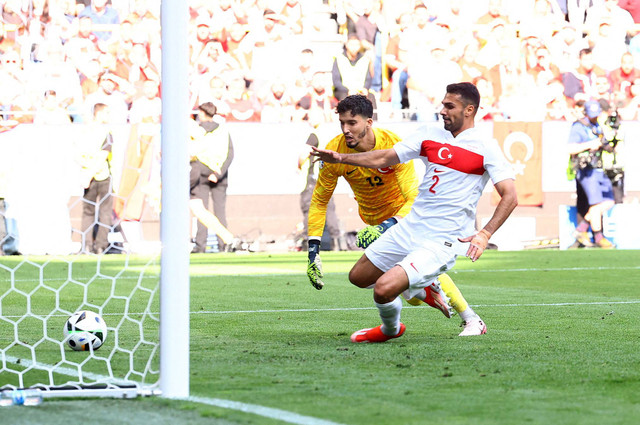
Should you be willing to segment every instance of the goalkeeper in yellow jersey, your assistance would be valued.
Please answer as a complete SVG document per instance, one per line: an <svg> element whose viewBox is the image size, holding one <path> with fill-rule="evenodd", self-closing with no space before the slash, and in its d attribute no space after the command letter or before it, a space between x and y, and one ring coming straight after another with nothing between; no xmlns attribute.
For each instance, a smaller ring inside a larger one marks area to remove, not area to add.
<svg viewBox="0 0 640 425"><path fill-rule="evenodd" d="M368 226L358 232L356 241L357 247L366 248L391 226L408 214L418 191L418 182L413 163L408 162L381 169L372 169L344 164L322 164L311 201L308 224L309 258L307 273L311 283L318 290L323 289L323 274L319 251L328 203L331 198L339 177L344 177L351 187L359 207L359 215ZM400 141L399 137L390 131L373 127L373 104L363 95L351 95L342 100L336 108L340 121L342 133L328 143L326 149L342 153L353 153L390 148ZM449 318L457 312L464 318L475 314L449 276L443 273L420 294L407 301L414 306L424 302L442 311L445 316Z"/></svg>

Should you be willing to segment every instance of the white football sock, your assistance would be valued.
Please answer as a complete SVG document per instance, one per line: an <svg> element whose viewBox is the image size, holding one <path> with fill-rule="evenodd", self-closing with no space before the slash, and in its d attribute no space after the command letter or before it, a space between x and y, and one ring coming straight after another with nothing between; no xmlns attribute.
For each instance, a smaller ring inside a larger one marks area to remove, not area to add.
<svg viewBox="0 0 640 425"><path fill-rule="evenodd" d="M461 319L467 322L472 319L476 317L479 317L471 307L469 306L468 308L463 311L459 312Z"/></svg>
<svg viewBox="0 0 640 425"><path fill-rule="evenodd" d="M381 304L375 302L376 307L378 308L380 317L382 321L381 331L386 335L392 336L397 335L400 329L400 314L402 307L402 300L397 296L392 302Z"/></svg>

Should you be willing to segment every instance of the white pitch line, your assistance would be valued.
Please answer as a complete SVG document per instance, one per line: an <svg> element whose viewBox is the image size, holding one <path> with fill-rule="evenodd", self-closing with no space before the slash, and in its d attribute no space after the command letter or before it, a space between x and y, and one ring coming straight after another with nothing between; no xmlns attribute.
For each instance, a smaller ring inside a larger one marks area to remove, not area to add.
<svg viewBox="0 0 640 425"><path fill-rule="evenodd" d="M204 310L192 311L189 313L195 315L202 314L244 314L298 312L300 313L309 312L349 311L370 310L377 309L374 307L343 307L339 308L325 308L303 309L274 309L244 310L232 310L214 311ZM640 304L640 300L631 300L629 301L612 301L590 302L543 303L520 303L498 304L472 304L471 307L496 307L500 308L505 307L534 307L588 305L612 305L635 304ZM122 316L122 313L103 313L103 316ZM5 315L4 318L19 318L24 317L21 315ZM131 312L126 314L132 316L146 314L142 312ZM404 306L403 309L425 308L421 306ZM49 317L67 317L63 315L53 315ZM152 312L147 314L159 315L159 312Z"/></svg>
<svg viewBox="0 0 640 425"><path fill-rule="evenodd" d="M199 311L191 312L191 314L244 314L267 313L298 312L314 312L337 311L375 310L375 307L347 307L345 308L330 308L308 309L285 309L269 310L265 309L261 310L241 310L219 311ZM479 307L533 307L587 305L603 305L626 304L640 304L640 300L632 300L630 301L613 301L591 302L578 302L556 303L527 303L521 304L517 303L509 304L475 304L470 306L474 308ZM425 308L421 306L403 306L403 309Z"/></svg>
<svg viewBox="0 0 640 425"><path fill-rule="evenodd" d="M234 266L218 266L220 269L207 273L192 273L190 277L195 277L199 278L206 277L237 275L258 277L262 276L293 275L304 275L305 271L301 269L270 269L245 266L239 269ZM619 267L607 266L605 267L572 267L550 268L528 268L506 269L453 269L449 271L450 274L465 273L498 273L521 272L551 272L574 271L599 271L622 270L640 270L640 266L633 266ZM141 276L117 276L99 276L100 279L139 280ZM58 278L42 278L38 282L63 281L68 280L67 276ZM159 279L159 275L147 275L142 276L143 279ZM325 272L325 275L346 274L346 272ZM33 280L27 279L15 279L14 282L33 282ZM83 280L86 278L75 278L76 281ZM0 279L0 282L4 281L8 281L8 279ZM264 273L268 270L275 273Z"/></svg>
<svg viewBox="0 0 640 425"><path fill-rule="evenodd" d="M271 408L254 404L250 404L222 399L191 396L193 397L179 399L228 409L240 411L289 423L303 425L341 425L337 423L299 414L279 409ZM59 374L75 378L79 378L79 372L72 368L62 367L58 367L40 362L36 362L11 356L5 356L6 362L23 367L26 369L31 368ZM130 385L135 382L122 380L98 374L83 371L82 376L99 383L107 383L119 385Z"/></svg>
<svg viewBox="0 0 640 425"><path fill-rule="evenodd" d="M218 407L240 411L274 419L289 423L303 425L339 425L338 423L299 414L279 409L271 408L253 404L250 404L215 398L209 398L193 396L183 400L192 401Z"/></svg>
<svg viewBox="0 0 640 425"><path fill-rule="evenodd" d="M31 368L77 378L80 378L80 375L76 369L65 367L59 367L39 362L34 362L27 359L22 359L11 356L6 356L6 362L23 367L27 369ZM101 383L107 383L119 385L131 385L133 381L128 381L89 372L83 372L82 377Z"/></svg>
<svg viewBox="0 0 640 425"><path fill-rule="evenodd" d="M549 272L564 271L598 271L621 270L640 270L640 266L613 267L607 266L605 267L572 267L550 268L528 268L506 269L453 269L447 272L450 273L491 273L495 272L499 273L510 272L544 272L551 271Z"/></svg>

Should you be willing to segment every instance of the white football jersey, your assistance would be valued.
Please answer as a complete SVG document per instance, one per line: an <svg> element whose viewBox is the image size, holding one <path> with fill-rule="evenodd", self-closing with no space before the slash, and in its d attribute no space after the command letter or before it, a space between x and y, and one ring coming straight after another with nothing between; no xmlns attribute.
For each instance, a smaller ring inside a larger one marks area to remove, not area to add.
<svg viewBox="0 0 640 425"><path fill-rule="evenodd" d="M462 245L457 239L470 236L476 233L475 224L476 207L485 186L490 178L494 184L504 180L515 178L512 168L504 156L496 140L483 137L476 128L467 129L454 138L450 132L439 126L424 127L393 147L402 163L417 158L425 163L425 174L419 189L419 193L409 214L394 227L402 226L398 230L410 237L412 241L419 243L421 238L454 246L459 254L466 252L467 244Z"/></svg>

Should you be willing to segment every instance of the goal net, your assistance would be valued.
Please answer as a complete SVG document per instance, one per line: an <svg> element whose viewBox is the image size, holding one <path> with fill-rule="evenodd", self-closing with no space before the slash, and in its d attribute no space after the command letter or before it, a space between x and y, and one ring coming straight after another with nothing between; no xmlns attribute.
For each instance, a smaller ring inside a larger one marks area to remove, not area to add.
<svg viewBox="0 0 640 425"><path fill-rule="evenodd" d="M188 111L187 5L183 1L162 1L162 122L116 125L77 124L53 126L21 125L0 134L0 206L0 246L6 255L0 257L0 389L41 388L45 397L82 395L93 396L156 394L176 398L189 396L189 370L188 348L189 328L189 259L188 158L186 146ZM108 196L90 197L85 190L92 176L95 181L100 170L92 169L89 179L78 168L77 157L83 157L88 140L104 141L105 125L111 134L111 185ZM74 352L65 339L63 329L68 318L79 310L90 310L102 316L107 325L107 336L101 348ZM106 198L114 204L103 210L117 213L109 217L100 214ZM101 237L107 237L107 245L98 244Z"/></svg>
<svg viewBox="0 0 640 425"><path fill-rule="evenodd" d="M3 257L0 261L0 378L1 389L37 387L45 390L66 389L98 389L103 394L110 394L106 390L152 392L157 389L159 374L159 256L115 255L91 256L87 255L46 257ZM105 342L99 349L87 351L73 351L64 340L63 329L68 318L78 310L91 310L101 315L107 323L108 329Z"/></svg>

